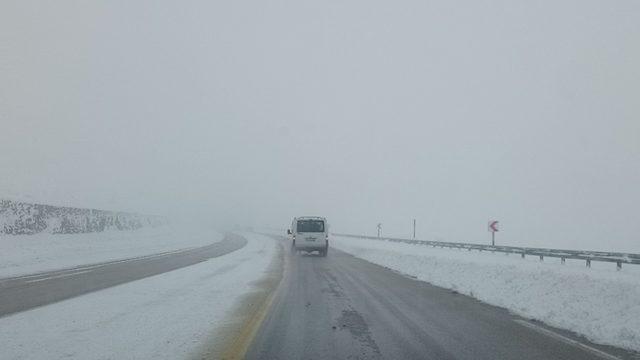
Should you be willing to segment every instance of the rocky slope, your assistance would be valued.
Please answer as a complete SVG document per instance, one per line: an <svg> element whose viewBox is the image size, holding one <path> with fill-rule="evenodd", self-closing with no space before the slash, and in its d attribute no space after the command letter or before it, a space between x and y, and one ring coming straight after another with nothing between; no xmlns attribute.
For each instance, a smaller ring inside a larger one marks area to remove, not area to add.
<svg viewBox="0 0 640 360"><path fill-rule="evenodd" d="M154 227L166 223L166 218L122 212L56 206L30 203L10 200L0 200L0 234L7 234L16 235L46 232L57 234L64 234L98 232L112 229L119 230L131 230L143 227Z"/></svg>

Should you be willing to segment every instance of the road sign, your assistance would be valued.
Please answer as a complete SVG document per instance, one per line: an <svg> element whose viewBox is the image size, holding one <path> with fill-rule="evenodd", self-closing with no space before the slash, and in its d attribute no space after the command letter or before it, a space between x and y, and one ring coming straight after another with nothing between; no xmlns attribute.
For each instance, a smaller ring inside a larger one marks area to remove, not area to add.
<svg viewBox="0 0 640 360"><path fill-rule="evenodd" d="M492 232L497 232L499 231L498 227L498 223L500 222L496 221L492 220L493 221L489 221L488 228L489 231Z"/></svg>
<svg viewBox="0 0 640 360"><path fill-rule="evenodd" d="M488 231L491 232L492 236L492 246L495 246L495 233L499 231L498 228L498 224L499 222L494 220L490 220L488 224Z"/></svg>

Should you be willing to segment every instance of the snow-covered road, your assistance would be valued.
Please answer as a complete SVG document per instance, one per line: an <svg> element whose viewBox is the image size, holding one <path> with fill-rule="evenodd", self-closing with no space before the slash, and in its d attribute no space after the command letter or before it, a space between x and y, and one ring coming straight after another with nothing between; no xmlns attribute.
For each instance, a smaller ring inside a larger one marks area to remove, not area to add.
<svg viewBox="0 0 640 360"><path fill-rule="evenodd" d="M194 356L204 349L210 349L218 330L237 320L230 317L242 296L254 290L256 281L264 276L277 251L275 242L270 238L253 234L244 234L248 241L246 246L234 252L191 266L109 288L71 299L0 318L0 347L3 359L60 359L64 358L91 359L138 359L143 358L176 359Z"/></svg>

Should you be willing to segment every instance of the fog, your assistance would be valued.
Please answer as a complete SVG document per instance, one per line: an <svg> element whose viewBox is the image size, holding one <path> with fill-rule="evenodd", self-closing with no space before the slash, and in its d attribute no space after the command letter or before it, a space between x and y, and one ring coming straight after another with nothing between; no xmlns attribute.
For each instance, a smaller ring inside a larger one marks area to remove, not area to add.
<svg viewBox="0 0 640 360"><path fill-rule="evenodd" d="M487 220L500 220L499 244L640 251L640 3L636 1L156 1L3 1L0 6L0 196L46 203L160 214L176 218L194 218L222 227L241 225L286 228L294 215L326 215L333 231L375 235L377 223L382 223L384 235L409 237L413 218L417 220L417 238L487 243Z"/></svg>

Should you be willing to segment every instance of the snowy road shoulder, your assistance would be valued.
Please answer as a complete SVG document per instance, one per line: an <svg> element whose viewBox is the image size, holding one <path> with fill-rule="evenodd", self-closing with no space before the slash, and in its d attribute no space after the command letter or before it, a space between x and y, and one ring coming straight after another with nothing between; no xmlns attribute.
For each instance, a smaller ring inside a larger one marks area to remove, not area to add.
<svg viewBox="0 0 640 360"><path fill-rule="evenodd" d="M96 292L61 302L5 317L0 319L0 346L3 350L3 356L9 359L60 359L64 358L99 359L111 358L124 359L154 358L173 359L192 357L204 347L209 347L213 336L234 320L229 318L242 296L255 290L257 281L263 278L277 251L275 241L267 237L244 234L249 243L243 248L232 253L191 266Z"/></svg>
<svg viewBox="0 0 640 360"><path fill-rule="evenodd" d="M332 240L332 246L360 258L398 271L438 286L454 290L493 305L503 307L521 316L538 320L552 326L570 330L585 336L593 342L640 351L640 268L628 267L619 272L609 264L585 270L584 264L540 262L532 259L523 260L519 258L502 254L479 253L448 249L437 249L424 246L335 236Z"/></svg>

